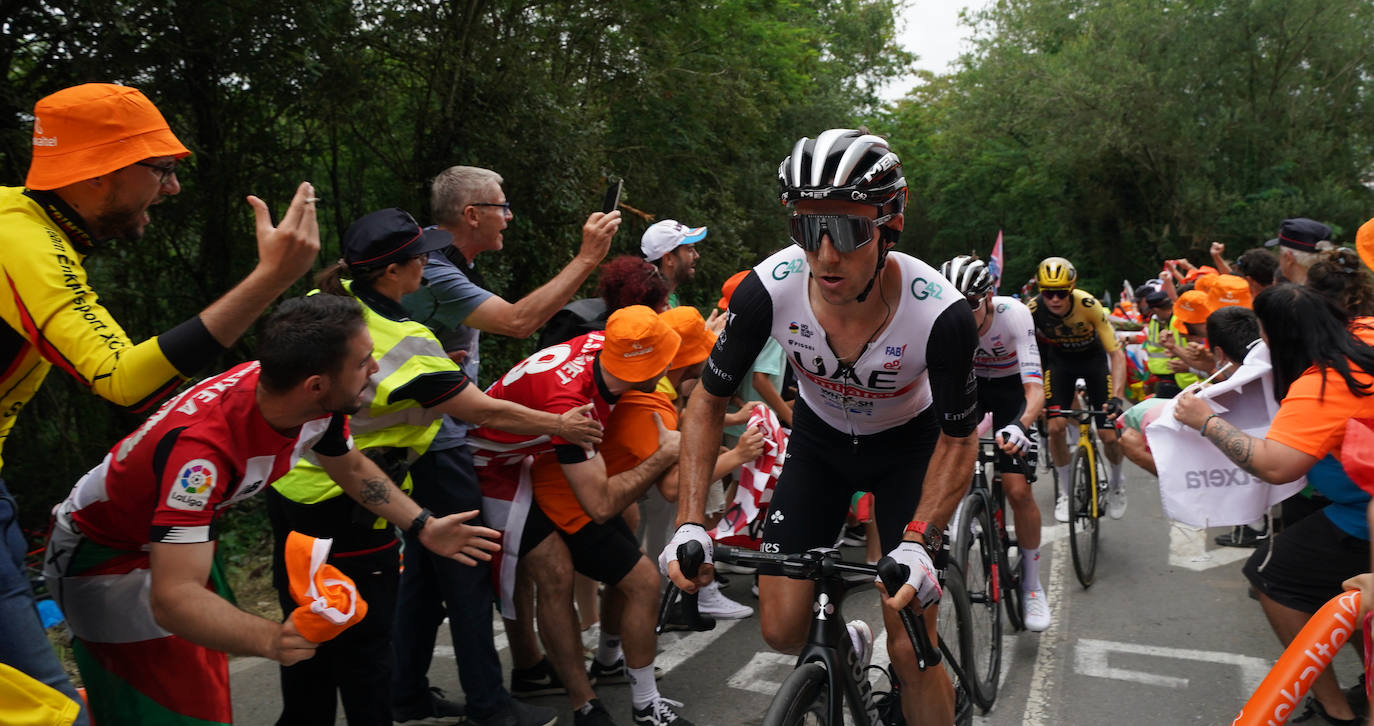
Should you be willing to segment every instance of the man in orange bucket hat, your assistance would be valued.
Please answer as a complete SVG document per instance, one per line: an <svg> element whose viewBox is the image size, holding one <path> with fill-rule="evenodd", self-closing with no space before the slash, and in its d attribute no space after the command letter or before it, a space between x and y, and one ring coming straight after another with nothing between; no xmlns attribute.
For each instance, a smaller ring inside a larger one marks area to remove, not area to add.
<svg viewBox="0 0 1374 726"><path fill-rule="evenodd" d="M35 395L53 365L111 402L144 412L230 347L277 296L309 269L319 250L312 186L302 183L280 224L273 228L266 205L254 196L247 199L257 219L259 265L243 282L196 316L155 337L136 344L103 306L88 280L83 261L101 241L119 238L136 241L150 222L149 207L180 191L176 164L191 153L173 133L155 106L137 89L100 82L63 89L38 101L34 109L32 160L24 187L0 187L0 315L5 343L0 348L0 444L12 428L22 407ZM75 692L47 642L22 571L23 542L12 506L0 507L0 660L75 698ZM0 500L10 499L7 485L0 479ZM86 726L84 712L75 723Z"/></svg>

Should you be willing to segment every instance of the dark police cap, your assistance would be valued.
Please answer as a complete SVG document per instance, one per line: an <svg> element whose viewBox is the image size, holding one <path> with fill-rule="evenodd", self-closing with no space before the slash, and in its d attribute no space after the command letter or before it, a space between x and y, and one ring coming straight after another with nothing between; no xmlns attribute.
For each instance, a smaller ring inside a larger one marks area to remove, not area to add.
<svg viewBox="0 0 1374 726"><path fill-rule="evenodd" d="M398 208L391 208L370 213L353 222L345 232L342 241L344 259L351 268L362 269L382 267L388 264L406 261L413 257L443 248L451 244L452 239L449 233L440 229L423 230L410 214Z"/></svg>
<svg viewBox="0 0 1374 726"><path fill-rule="evenodd" d="M1301 251L1315 252L1318 242L1330 240L1333 235L1332 229L1326 225L1307 218L1283 219L1279 228L1278 236L1274 239L1269 240L1265 243L1266 247L1282 246Z"/></svg>

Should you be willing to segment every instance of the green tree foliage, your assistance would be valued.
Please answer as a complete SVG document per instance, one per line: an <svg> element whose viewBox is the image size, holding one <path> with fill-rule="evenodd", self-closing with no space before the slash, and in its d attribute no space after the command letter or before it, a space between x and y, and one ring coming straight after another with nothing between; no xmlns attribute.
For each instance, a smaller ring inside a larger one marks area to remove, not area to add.
<svg viewBox="0 0 1374 726"><path fill-rule="evenodd" d="M1156 275L1162 258L1187 255L1200 264L1214 239L1236 254L1271 237L1283 217L1307 216L1329 222L1346 242L1374 209L1369 188L1374 127L1370 104L1374 66L1374 5L1361 0L1001 0L967 20L976 30L974 47L957 72L924 84L875 125L890 130L912 183L913 214L908 224L936 258L976 249L986 255L999 228L1006 230L1008 281L1026 280L1041 257L1054 254L1074 259L1090 291L1117 290L1123 277L1139 280Z"/></svg>
<svg viewBox="0 0 1374 726"><path fill-rule="evenodd" d="M643 229L655 219L672 218L712 227L694 283L683 290L686 300L709 307L725 277L785 243L774 173L792 140L875 113L880 83L906 71L911 58L893 46L894 0L725 0L663 3L638 0L322 0L304 5L220 0L19 0L6 6L0 41L0 167L8 184L20 183L28 166L31 104L41 96L78 82L119 82L138 87L154 100L193 155L181 168L182 193L151 210L154 222L142 242L110 246L88 260L95 287L135 339L154 335L198 311L250 269L257 257L245 194L255 193L280 212L298 181L309 178L319 190L324 264L339 257L338 234L352 220L373 209L396 205L428 218L427 182L453 163L485 166L503 174L515 214L503 252L480 259L489 286L513 300L550 278L577 250L582 222L597 206L608 174L626 178L624 201L645 215L629 214L611 254L634 252ZM5 449L5 477L13 483L31 526L44 522L47 510L138 418L122 413L55 373L22 416ZM490 380L531 350L532 341L484 340L484 378ZM251 336L221 361L225 366L251 356Z"/></svg>

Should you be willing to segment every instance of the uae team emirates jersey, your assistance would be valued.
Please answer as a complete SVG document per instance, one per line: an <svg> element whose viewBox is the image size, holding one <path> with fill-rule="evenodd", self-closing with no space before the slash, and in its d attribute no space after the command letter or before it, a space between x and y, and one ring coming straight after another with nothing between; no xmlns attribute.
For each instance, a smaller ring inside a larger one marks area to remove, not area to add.
<svg viewBox="0 0 1374 726"><path fill-rule="evenodd" d="M803 250L790 245L758 264L732 294L725 331L718 337L701 380L705 389L717 397L734 395L769 336L778 341L796 373L800 397L819 419L837 431L854 436L872 434L902 425L933 406L943 431L952 436L966 436L976 425L977 399L971 363L978 338L972 312L957 289L936 270L917 258L897 252L889 253L885 265L895 265L902 276L898 299L886 301L893 311L891 322L871 339L852 363L841 363L811 307L808 295L809 268Z"/></svg>
<svg viewBox="0 0 1374 726"><path fill-rule="evenodd" d="M592 417L605 426L615 400L596 374L599 361L597 355L604 345L604 331L595 331L541 350L515 366L487 390L487 394L495 398L511 401L538 410L559 414L588 403L593 403ZM536 455L556 450L564 464L585 461L594 455L559 437L515 434L483 426L470 431L468 443L473 450L474 462L477 466L518 461L526 455Z"/></svg>
<svg viewBox="0 0 1374 726"><path fill-rule="evenodd" d="M352 447L345 414L336 414L309 421L289 436L278 432L263 418L255 399L260 367L254 360L202 382L173 399L110 451L101 463L82 478L63 505L80 532L93 541L114 548L130 550L144 549L150 542L195 543L213 540L219 511L258 492L291 469L307 448L325 456L341 456Z"/></svg>

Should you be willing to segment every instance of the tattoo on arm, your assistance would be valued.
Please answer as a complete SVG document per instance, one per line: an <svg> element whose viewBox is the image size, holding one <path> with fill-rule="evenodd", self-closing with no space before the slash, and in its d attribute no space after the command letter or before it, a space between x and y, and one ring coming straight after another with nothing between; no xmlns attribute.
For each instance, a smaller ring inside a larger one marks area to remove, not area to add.
<svg viewBox="0 0 1374 726"><path fill-rule="evenodd" d="M364 478L361 490L361 502L366 505L376 505L389 503L390 497L386 480L382 479L368 478Z"/></svg>
<svg viewBox="0 0 1374 726"><path fill-rule="evenodd" d="M1219 417L1212 419L1207 431L1206 438L1212 442L1233 462L1249 473L1258 476L1252 457L1254 443L1255 439Z"/></svg>

